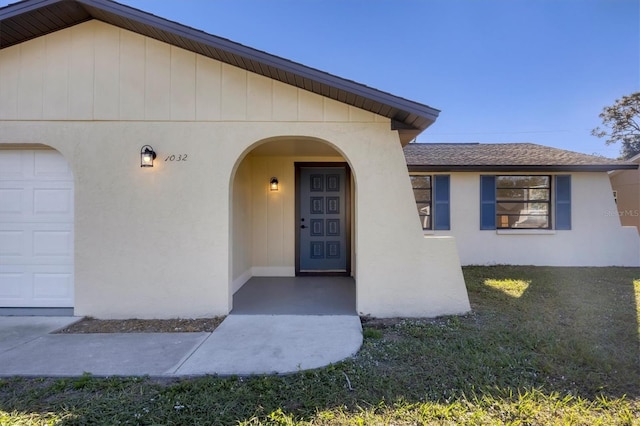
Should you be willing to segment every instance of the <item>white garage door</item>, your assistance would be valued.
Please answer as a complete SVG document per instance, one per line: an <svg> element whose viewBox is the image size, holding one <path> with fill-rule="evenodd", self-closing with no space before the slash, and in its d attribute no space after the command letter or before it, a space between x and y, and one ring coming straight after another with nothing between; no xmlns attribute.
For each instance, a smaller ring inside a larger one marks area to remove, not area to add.
<svg viewBox="0 0 640 426"><path fill-rule="evenodd" d="M74 250L73 245L73 214L74 190L72 173L64 157L55 150L0 150L0 307L73 307L74 280L73 275Z"/></svg>

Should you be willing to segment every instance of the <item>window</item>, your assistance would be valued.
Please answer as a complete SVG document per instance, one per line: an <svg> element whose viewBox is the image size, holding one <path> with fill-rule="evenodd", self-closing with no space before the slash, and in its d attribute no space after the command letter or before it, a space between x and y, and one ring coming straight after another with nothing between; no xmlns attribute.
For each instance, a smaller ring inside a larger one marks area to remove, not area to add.
<svg viewBox="0 0 640 426"><path fill-rule="evenodd" d="M415 200L418 214L423 230L450 230L450 213L449 209L450 187L450 182L449 175L410 175Z"/></svg>
<svg viewBox="0 0 640 426"><path fill-rule="evenodd" d="M480 228L484 230L493 229L552 229L552 212L554 212L555 230L571 230L571 175L559 175L553 176L516 176L506 175L492 176L482 175L480 183L481 198L480 211ZM554 198L552 199L552 183L554 183Z"/></svg>
<svg viewBox="0 0 640 426"><path fill-rule="evenodd" d="M522 228L537 229L550 229L550 217L550 176L496 176L496 223L498 229Z"/></svg>
<svg viewBox="0 0 640 426"><path fill-rule="evenodd" d="M419 218L423 229L428 230L432 229L432 189L431 176L421 175L410 175L412 186L417 208Z"/></svg>

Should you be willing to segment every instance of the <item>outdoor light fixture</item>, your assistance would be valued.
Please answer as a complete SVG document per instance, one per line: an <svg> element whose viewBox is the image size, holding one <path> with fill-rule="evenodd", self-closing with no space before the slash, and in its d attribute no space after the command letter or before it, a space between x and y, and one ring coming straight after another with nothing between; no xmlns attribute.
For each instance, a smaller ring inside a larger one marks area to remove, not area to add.
<svg viewBox="0 0 640 426"><path fill-rule="evenodd" d="M155 152L152 147L148 145L144 145L141 149L141 167L153 167L153 161L156 157L157 156Z"/></svg>
<svg viewBox="0 0 640 426"><path fill-rule="evenodd" d="M278 187L279 183L277 178L276 177L272 177L270 180L270 190L273 191L278 191Z"/></svg>

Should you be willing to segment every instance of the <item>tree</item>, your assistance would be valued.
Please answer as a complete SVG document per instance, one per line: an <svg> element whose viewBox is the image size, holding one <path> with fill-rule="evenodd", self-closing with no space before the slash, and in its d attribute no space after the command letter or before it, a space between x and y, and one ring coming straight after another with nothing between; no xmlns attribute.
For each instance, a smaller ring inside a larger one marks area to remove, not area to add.
<svg viewBox="0 0 640 426"><path fill-rule="evenodd" d="M640 92L636 92L616 100L613 105L605 107L599 115L604 125L610 129L603 129L599 127L592 130L592 135L600 138L607 137L606 144L608 145L621 142L621 158L628 159L640 153Z"/></svg>

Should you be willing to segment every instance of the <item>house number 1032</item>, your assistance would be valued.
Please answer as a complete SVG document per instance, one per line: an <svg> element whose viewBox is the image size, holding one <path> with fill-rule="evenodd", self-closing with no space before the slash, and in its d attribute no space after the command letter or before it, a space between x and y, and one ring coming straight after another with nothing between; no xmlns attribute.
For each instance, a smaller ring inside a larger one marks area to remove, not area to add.
<svg viewBox="0 0 640 426"><path fill-rule="evenodd" d="M165 162L171 162L178 161L176 162L182 161L186 161L188 156L187 154L181 154L175 155L171 154L173 155L169 155L165 158Z"/></svg>

